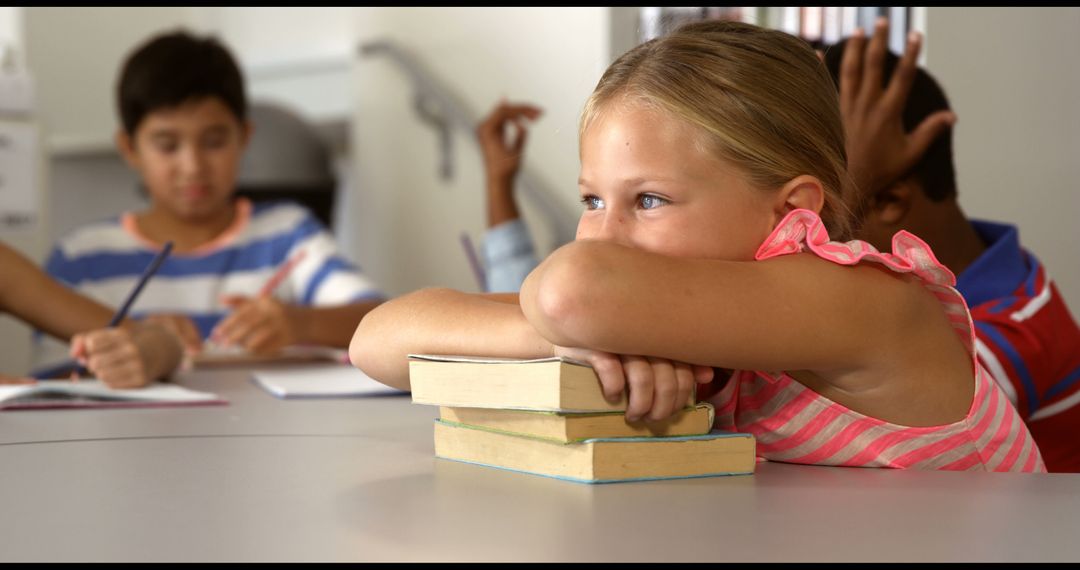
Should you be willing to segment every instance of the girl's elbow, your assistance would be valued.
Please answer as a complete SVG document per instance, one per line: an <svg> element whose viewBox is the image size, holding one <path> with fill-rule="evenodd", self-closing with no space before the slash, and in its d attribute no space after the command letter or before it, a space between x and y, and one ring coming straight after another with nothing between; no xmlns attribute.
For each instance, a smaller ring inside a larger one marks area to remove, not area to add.
<svg viewBox="0 0 1080 570"><path fill-rule="evenodd" d="M384 361L387 355L387 350L378 341L379 335L373 329L369 313L360 322L350 342L348 352L349 358L352 365L360 370L370 377L393 387L400 387L398 382L393 382L386 380L394 375L387 368Z"/></svg>
<svg viewBox="0 0 1080 570"><path fill-rule="evenodd" d="M388 362L386 352L379 350L375 343L358 340L360 335L355 335L349 349L349 356L351 364L369 377L381 383L394 388L406 391L410 389L407 373L407 369L403 372L396 363Z"/></svg>
<svg viewBox="0 0 1080 570"><path fill-rule="evenodd" d="M371 343L371 335L365 333L365 322L368 318L367 314L359 323L350 342L348 352L349 358L352 365L367 373L371 366L369 356L373 353L369 346Z"/></svg>
<svg viewBox="0 0 1080 570"><path fill-rule="evenodd" d="M595 288L590 282L588 265L581 262L575 252L560 252L569 254L555 260L541 273L527 281L521 292L521 305L527 318L547 340L562 346L586 346L590 336L590 322L594 321L592 313L597 307L598 300L591 297Z"/></svg>
<svg viewBox="0 0 1080 570"><path fill-rule="evenodd" d="M575 332L570 324L573 320L573 316L579 312L579 304L575 292L555 287L547 287L538 292L535 301L533 315L528 319L548 340L560 345L569 345Z"/></svg>

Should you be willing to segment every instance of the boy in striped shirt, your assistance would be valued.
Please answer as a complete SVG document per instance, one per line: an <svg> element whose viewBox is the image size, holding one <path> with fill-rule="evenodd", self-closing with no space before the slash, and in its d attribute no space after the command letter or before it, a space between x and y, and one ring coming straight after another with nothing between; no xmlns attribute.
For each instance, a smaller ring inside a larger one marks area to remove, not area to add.
<svg viewBox="0 0 1080 570"><path fill-rule="evenodd" d="M150 200L149 208L74 230L57 244L45 267L51 275L107 305L118 305L145 265L167 240L175 242L173 252L144 290L130 313L165 324L182 338L189 352L198 352L206 338L258 354L273 353L291 344L310 344L345 348L359 320L384 299L379 290L339 253L332 237L308 210L289 202L255 204L233 195L239 163L251 131L241 71L227 49L212 38L198 38L180 31L156 36L135 51L125 62L118 83L118 106L123 128L117 133L117 147L129 165L139 173ZM295 265L274 291L260 291L281 266L295 259Z"/></svg>

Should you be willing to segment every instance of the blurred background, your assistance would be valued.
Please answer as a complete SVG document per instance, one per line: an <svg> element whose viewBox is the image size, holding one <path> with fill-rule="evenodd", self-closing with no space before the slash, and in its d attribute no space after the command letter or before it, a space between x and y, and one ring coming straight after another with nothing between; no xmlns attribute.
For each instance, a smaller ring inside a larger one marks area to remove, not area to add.
<svg viewBox="0 0 1080 570"><path fill-rule="evenodd" d="M334 201L329 220L346 254L393 296L428 285L479 290L459 238L464 231L477 244L484 230L483 165L472 127L501 98L538 104L546 113L532 125L518 197L541 255L571 237L578 213L577 120L581 107L607 65L627 49L690 18L735 18L783 29L825 47L883 14L893 21L894 32L915 28L925 34L922 62L942 84L959 118L954 141L961 204L969 216L1018 224L1023 244L1038 254L1072 308L1080 307L1080 223L1080 192L1072 187L1080 177L1080 73L1074 59L1080 52L1080 8L693 8L623 7L471 8L273 7L107 8L0 7L0 238L41 263L55 239L75 227L143 205L136 178L117 155L112 141L118 124L113 93L120 64L129 51L155 33L180 27L220 37L242 64L250 99L300 119L329 154ZM7 317L0 317L0 370L19 371L29 368L29 329ZM259 162L252 157L241 176L259 177Z"/></svg>

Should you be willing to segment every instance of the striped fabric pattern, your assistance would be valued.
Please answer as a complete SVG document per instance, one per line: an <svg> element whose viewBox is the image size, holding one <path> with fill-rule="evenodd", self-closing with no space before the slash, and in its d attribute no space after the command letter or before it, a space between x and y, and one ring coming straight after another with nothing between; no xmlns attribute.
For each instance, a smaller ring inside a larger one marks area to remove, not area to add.
<svg viewBox="0 0 1080 570"><path fill-rule="evenodd" d="M1080 425L1080 328L1074 320L1056 287L1043 266L1034 256L1024 252L1025 263L1030 269L1028 275L1009 296L1000 297L972 307L971 311L976 327L978 358L1021 414L1038 443L1050 471L1080 472L1080 439L1076 438Z"/></svg>
<svg viewBox="0 0 1080 570"><path fill-rule="evenodd" d="M922 427L900 426L860 414L814 392L786 374L761 371L735 371L723 389L710 399L716 408L716 428L751 433L757 438L757 455L769 460L805 464L938 470L968 470L1045 472L1045 468L1037 445L1009 399L976 359L973 328L964 299L953 287L954 275L938 262L927 245L909 232L898 232L893 240L893 253L882 253L863 241L831 242L818 215L808 210L796 210L788 214L757 252L756 260L807 251L843 266L875 261L894 271L917 275L942 304L956 333L972 355L976 385L972 405L965 420L942 426Z"/></svg>
<svg viewBox="0 0 1080 570"><path fill-rule="evenodd" d="M145 287L131 309L130 316L137 317L154 313L181 313L191 317L205 338L229 310L218 302L221 295L255 296L281 265L303 250L304 257L272 294L283 302L308 306L331 306L384 297L374 284L340 254L332 236L308 210L292 202L253 203L241 197L237 202L237 219L219 238L193 252L171 255ZM113 307L120 305L159 248L138 233L132 212L116 218L80 228L61 239L46 262L46 271L52 276L96 300ZM53 350L44 349L37 362L51 362Z"/></svg>

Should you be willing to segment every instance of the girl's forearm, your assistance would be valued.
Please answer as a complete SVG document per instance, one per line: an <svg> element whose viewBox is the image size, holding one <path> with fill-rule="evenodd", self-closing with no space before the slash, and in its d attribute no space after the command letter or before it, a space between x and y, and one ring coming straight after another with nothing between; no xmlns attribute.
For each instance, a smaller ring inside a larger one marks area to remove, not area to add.
<svg viewBox="0 0 1080 570"><path fill-rule="evenodd" d="M309 344L339 348L347 348L358 324L365 315L380 304L382 300L373 300L332 307L309 307L293 305L288 307L290 321L293 325L297 344Z"/></svg>
<svg viewBox="0 0 1080 570"><path fill-rule="evenodd" d="M552 346L538 334L524 318L515 296L469 294L447 289L424 289L387 302L366 315L357 328L350 346L351 362L372 377L386 384L405 390L409 389L407 354L411 353L450 354L518 358L532 358L552 355Z"/></svg>

